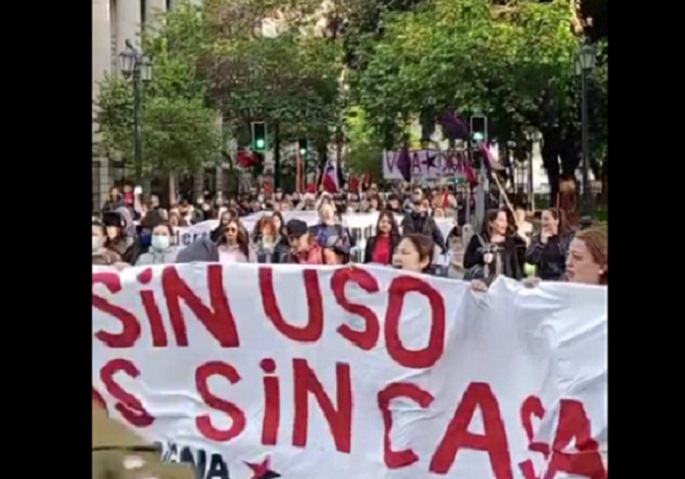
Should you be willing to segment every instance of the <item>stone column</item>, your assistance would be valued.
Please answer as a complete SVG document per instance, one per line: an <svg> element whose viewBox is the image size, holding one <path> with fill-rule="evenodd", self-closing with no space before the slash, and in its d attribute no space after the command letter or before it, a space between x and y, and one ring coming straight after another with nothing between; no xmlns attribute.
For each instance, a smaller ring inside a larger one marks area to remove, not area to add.
<svg viewBox="0 0 685 479"><path fill-rule="evenodd" d="M140 0L117 0L117 6L116 10L117 16L117 30L116 34L117 46L117 50L119 53L125 50L125 43L127 39L134 43L135 46L140 46L141 11L141 5Z"/></svg>
<svg viewBox="0 0 685 479"><path fill-rule="evenodd" d="M99 95L99 83L104 79L105 75L111 68L111 39L110 16L110 0L92 0L92 97L95 101ZM93 162L99 162L100 167L96 175L92 175L93 181L97 183L92 185L93 189L97 196L95 199L96 207L100 207L107 195L110 182L108 171L108 162L106 157L93 157ZM94 116L96 112L94 107L92 126L92 141L97 144L102 140L96 132L98 128Z"/></svg>
<svg viewBox="0 0 685 479"><path fill-rule="evenodd" d="M145 16L146 22L146 26L153 26L158 15L162 13L166 12L166 0L146 0L146 12Z"/></svg>

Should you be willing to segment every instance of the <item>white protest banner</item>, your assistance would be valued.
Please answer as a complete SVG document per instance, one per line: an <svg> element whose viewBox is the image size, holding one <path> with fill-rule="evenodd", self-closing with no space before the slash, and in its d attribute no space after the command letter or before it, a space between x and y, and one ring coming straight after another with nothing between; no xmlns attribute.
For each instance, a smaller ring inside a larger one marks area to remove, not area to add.
<svg viewBox="0 0 685 479"><path fill-rule="evenodd" d="M472 292L466 282L409 274L382 267L351 268L200 264L136 267L119 272L93 271L93 395L112 416L163 447L165 459L192 462L203 479L301 478L409 479L439 477L454 479L556 479L566 477L608 477L596 442L607 435L607 309L605 288L553 283L529 290L512 280L498 279L487 294Z"/></svg>
<svg viewBox="0 0 685 479"><path fill-rule="evenodd" d="M434 180L442 177L455 178L464 177L463 165L465 161L464 153L458 150L451 149L447 150L424 149L422 150L410 150L409 154L410 164L410 170L412 178L419 181ZM401 150L387 151L383 152L382 162L383 168L383 178L386 180L404 180L401 172L397 164L400 157Z"/></svg>
<svg viewBox="0 0 685 479"><path fill-rule="evenodd" d="M342 215L342 225L349 229L358 241L363 242L367 241L369 237L375 235L375 230L378 220L379 212L371 213L347 213ZM287 211L282 213L285 223L291 219L298 219L307 223L308 225L313 226L319 223L319 217L317 211L305 211L295 210L293 211ZM455 218L435 218L436 223L442 234L446 238L456 224ZM265 215L270 213L258 212L241 218L241 221L250 232L253 231L254 225ZM398 226L402 224L403 214L394 214Z"/></svg>
<svg viewBox="0 0 685 479"><path fill-rule="evenodd" d="M218 220L208 220L186 227L174 227L175 244L179 249L184 248L201 237L209 236L212 230L218 226L219 222Z"/></svg>

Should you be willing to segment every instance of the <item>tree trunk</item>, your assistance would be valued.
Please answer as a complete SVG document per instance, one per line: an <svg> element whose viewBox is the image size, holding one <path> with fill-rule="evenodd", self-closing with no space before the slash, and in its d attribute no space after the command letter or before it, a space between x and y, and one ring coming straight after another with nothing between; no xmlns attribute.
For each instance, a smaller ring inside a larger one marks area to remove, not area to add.
<svg viewBox="0 0 685 479"><path fill-rule="evenodd" d="M168 178L168 183L169 187L168 191L169 203L170 206L174 205L178 202L176 201L177 197L177 192L176 177L175 173L169 173Z"/></svg>
<svg viewBox="0 0 685 479"><path fill-rule="evenodd" d="M193 176L193 197L195 201L202 196L204 187L204 167L201 165L195 169Z"/></svg>
<svg viewBox="0 0 685 479"><path fill-rule="evenodd" d="M559 147L560 139L557 129L545 129L541 130L543 137L541 148L541 153L543 164L547 174L550 191L549 207L555 207L557 203L559 192L559 184L561 176L559 161Z"/></svg>

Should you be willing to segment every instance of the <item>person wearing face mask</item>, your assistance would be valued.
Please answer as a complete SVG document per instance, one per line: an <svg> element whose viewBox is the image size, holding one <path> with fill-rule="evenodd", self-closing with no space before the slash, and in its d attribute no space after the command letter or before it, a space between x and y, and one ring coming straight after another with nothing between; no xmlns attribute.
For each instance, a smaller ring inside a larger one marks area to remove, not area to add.
<svg viewBox="0 0 685 479"><path fill-rule="evenodd" d="M404 235L414 233L416 233L431 237L434 243L440 248L443 255L447 252L447 247L443 236L434 218L429 214L428 207L428 201L421 195L420 190L413 195L413 211L404 215L402 223L402 232Z"/></svg>
<svg viewBox="0 0 685 479"><path fill-rule="evenodd" d="M404 236L398 245L392 259L392 265L394 268L417 273L428 273L429 271L434 249L434 244L431 238L425 235L412 233Z"/></svg>
<svg viewBox="0 0 685 479"><path fill-rule="evenodd" d="M135 238L135 225L132 221L129 210L123 207L115 211L107 213L103 215L103 222L106 228L108 239L106 247L119 255L123 261L131 265L134 265L139 253L139 246Z"/></svg>
<svg viewBox="0 0 685 479"><path fill-rule="evenodd" d="M172 244L173 230L171 226L165 222L161 222L152 229L149 249L147 253L141 255L137 260L136 265L166 264L175 263L178 251L176 247Z"/></svg>
<svg viewBox="0 0 685 479"><path fill-rule="evenodd" d="M106 227L101 221L92 221L92 265L109 266L113 265L122 261L121 256L111 249L107 248L108 236L107 238Z"/></svg>
<svg viewBox="0 0 685 479"><path fill-rule="evenodd" d="M557 281L563 279L569 246L572 239L572 233L566 222L565 213L557 208L551 208L542 212L540 233L534 236L526 252L526 262L536 267L536 276L543 280Z"/></svg>

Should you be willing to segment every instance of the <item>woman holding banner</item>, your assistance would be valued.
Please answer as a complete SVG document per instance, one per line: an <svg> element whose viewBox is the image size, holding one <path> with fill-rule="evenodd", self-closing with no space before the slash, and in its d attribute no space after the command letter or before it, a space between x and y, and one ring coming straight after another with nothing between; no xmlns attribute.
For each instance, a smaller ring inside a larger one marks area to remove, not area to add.
<svg viewBox="0 0 685 479"><path fill-rule="evenodd" d="M392 259L392 266L398 269L420 273L425 273L429 274L435 245L431 237L421 234L412 233L404 236L397 247Z"/></svg>
<svg viewBox="0 0 685 479"><path fill-rule="evenodd" d="M573 283L608 286L608 234L605 228L594 227L579 231L574 237L570 244L565 269L565 281ZM483 281L472 281L472 289L476 291L487 291L488 286ZM534 287L540 284L541 278L525 278L522 283L527 287Z"/></svg>

